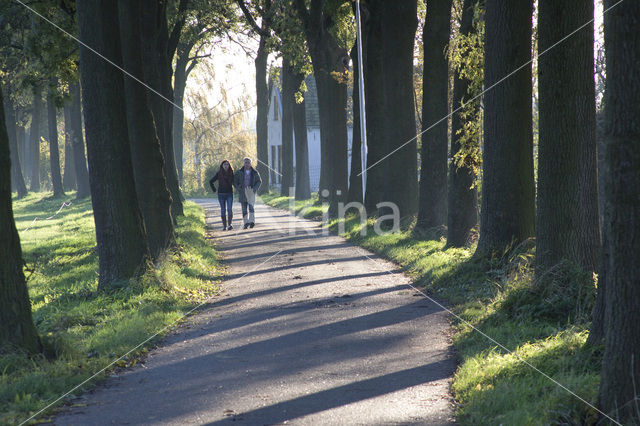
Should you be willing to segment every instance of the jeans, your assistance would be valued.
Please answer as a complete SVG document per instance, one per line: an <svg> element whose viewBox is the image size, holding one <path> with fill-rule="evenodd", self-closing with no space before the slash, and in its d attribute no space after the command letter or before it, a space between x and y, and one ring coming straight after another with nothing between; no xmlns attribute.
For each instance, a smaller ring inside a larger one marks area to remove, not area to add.
<svg viewBox="0 0 640 426"><path fill-rule="evenodd" d="M241 202L242 212L244 223L255 223L254 210L254 206L251 204L247 202ZM247 217L247 210L248 209L249 214Z"/></svg>
<svg viewBox="0 0 640 426"><path fill-rule="evenodd" d="M218 200L220 204L221 212L221 217L225 217L228 210L228 216L232 216L233 193L218 193Z"/></svg>

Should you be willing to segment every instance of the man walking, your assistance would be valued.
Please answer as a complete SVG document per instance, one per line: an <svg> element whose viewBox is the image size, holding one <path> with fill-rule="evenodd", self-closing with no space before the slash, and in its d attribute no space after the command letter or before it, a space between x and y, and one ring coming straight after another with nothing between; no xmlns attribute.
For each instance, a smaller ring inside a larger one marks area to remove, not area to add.
<svg viewBox="0 0 640 426"><path fill-rule="evenodd" d="M261 184L261 179L259 173L252 167L250 158L245 157L243 161L243 167L236 171L234 178L234 184L238 192L241 205L244 225L243 229L252 228L255 226L254 206L256 194Z"/></svg>

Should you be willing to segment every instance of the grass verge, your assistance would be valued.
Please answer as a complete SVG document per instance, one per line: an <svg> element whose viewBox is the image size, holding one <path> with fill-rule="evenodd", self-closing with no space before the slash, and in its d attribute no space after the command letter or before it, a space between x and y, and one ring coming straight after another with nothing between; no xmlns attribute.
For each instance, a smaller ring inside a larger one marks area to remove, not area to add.
<svg viewBox="0 0 640 426"><path fill-rule="evenodd" d="M499 260L473 257L475 248L448 248L443 239L427 241L418 238L411 229L377 236L373 231L373 218L368 221L365 235L360 235L363 226L358 217L349 216L341 222L336 219L327 225L335 233L344 225L343 236L350 241L395 262L419 285L431 295L445 302L457 317L452 317L454 332L453 343L460 361L451 387L458 406L456 413L459 424L516 425L571 424L594 424L597 420L596 411L557 384L561 385L595 406L599 381L601 349L585 347L591 311L595 295L594 278L569 264L559 264L541 282L533 283L533 261L535 250L533 243L529 242L516 248ZM262 199L269 205L289 209L290 198L269 194ZM315 200L295 201L296 213L300 210L298 206L313 204Z"/></svg>
<svg viewBox="0 0 640 426"><path fill-rule="evenodd" d="M216 252L205 240L204 214L201 208L190 202L185 203L185 216L179 218L176 230L178 246L157 268L129 285L109 294L97 292L97 259L94 225L90 200L76 201L70 193L64 201L72 203L51 219L43 220L59 210L63 200L48 198L41 192L13 202L14 213L22 244L34 320L49 357L29 358L17 353L0 354L0 424L20 423L152 335L176 321L200 302L217 292L220 273ZM140 356L159 340L159 336L97 377L97 381L113 373L114 369L136 365ZM73 393L77 395L96 384L95 379Z"/></svg>

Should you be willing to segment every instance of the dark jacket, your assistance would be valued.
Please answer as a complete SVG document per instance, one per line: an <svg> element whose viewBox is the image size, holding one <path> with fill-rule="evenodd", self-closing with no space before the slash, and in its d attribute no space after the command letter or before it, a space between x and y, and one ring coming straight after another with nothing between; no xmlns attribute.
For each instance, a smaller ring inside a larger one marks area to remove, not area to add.
<svg viewBox="0 0 640 426"><path fill-rule="evenodd" d="M244 166L235 172L234 177L234 187L238 190L240 202L247 202L244 185ZM251 176L249 186L256 194L262 182L259 174L252 166L251 171Z"/></svg>
<svg viewBox="0 0 640 426"><path fill-rule="evenodd" d="M218 171L209 181L209 183L213 191L213 192L217 192L213 182L218 181L219 183L219 188L218 192L224 194L233 193L233 185L234 177L232 176L228 177L220 174Z"/></svg>

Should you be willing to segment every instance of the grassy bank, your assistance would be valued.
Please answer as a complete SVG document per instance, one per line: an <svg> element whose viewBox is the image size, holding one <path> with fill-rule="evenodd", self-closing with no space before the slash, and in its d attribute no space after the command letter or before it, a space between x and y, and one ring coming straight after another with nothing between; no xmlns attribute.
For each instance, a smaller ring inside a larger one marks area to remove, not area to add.
<svg viewBox="0 0 640 426"><path fill-rule="evenodd" d="M14 201L14 211L23 249L34 320L46 350L46 356L30 359L19 354L0 354L0 424L12 424L21 422L152 335L179 319L196 304L217 291L216 281L220 275L215 251L204 239L205 224L203 210L193 203L185 203L185 216L178 219L177 233L178 249L169 254L161 266L129 285L109 294L97 293L97 259L93 217L90 200L76 201L70 194L64 201L72 203L52 219L42 220L57 212L63 201L46 198L46 194L32 194L24 199ZM157 341L159 336L98 376L97 381L113 372L114 368L126 367L136 363L138 357ZM96 385L93 379L84 389Z"/></svg>
<svg viewBox="0 0 640 426"><path fill-rule="evenodd" d="M346 218L343 235L348 240L395 262L430 294L446 302L457 318L452 316L455 333L453 341L460 362L451 387L458 404L457 419L461 424L527 425L532 424L591 424L597 419L595 411L558 385L553 379L592 404L596 402L601 354L584 346L594 294L594 280L570 265L561 264L538 283L532 284L534 248L532 242L527 242L498 260L473 258L474 248L446 248L444 240L423 241L415 237L411 230L377 236L373 231L373 219L367 223L368 233L360 236L362 225L355 216ZM270 194L262 198L267 204L288 209L289 198ZM333 221L328 224L333 233L338 231L339 221ZM297 201L296 206L310 204L314 201Z"/></svg>

